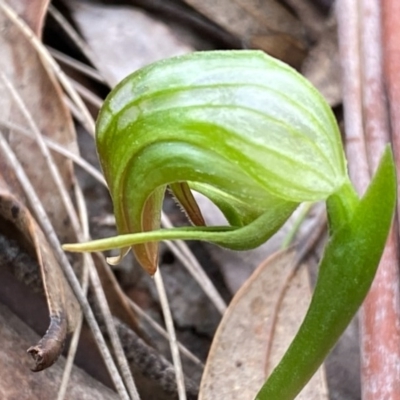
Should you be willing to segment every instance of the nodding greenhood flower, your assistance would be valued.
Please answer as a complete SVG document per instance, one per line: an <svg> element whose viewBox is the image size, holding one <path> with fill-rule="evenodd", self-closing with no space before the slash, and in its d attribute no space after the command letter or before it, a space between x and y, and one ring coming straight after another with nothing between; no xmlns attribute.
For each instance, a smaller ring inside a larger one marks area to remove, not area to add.
<svg viewBox="0 0 400 400"><path fill-rule="evenodd" d="M200 52L155 63L128 76L113 90L104 103L97 121L97 148L102 167L111 192L119 234L151 231L160 227L160 214L165 188L169 185L192 221L202 224L202 217L188 187L204 193L221 208L233 228L248 226L262 216L263 222L256 235L230 240L228 235L218 238L212 229L213 237L196 237L205 240L210 240L228 248L247 249L258 246L271 236L285 221L300 202L326 199L348 181L339 132L330 108L311 84L291 68L259 51L222 51L218 52ZM155 271L157 260L157 243L134 245L135 254L142 265L151 273ZM197 232L211 232L200 227Z"/></svg>
<svg viewBox="0 0 400 400"><path fill-rule="evenodd" d="M347 176L345 157L337 124L330 108L312 85L292 68L258 51L216 51L195 53L155 63L128 76L112 91L104 103L97 121L97 148L102 167L111 193L119 236L81 244L63 246L69 251L95 251L119 248L122 254L110 262L116 262L132 247L139 262L152 275L157 267L157 242L161 240L186 239L206 240L234 250L250 249L259 246L281 227L300 203L326 199L331 237L321 264L321 271L311 306L304 322L285 357L259 393L259 399L278 400L292 399L315 371L348 323L365 296L374 276L388 233L394 208L396 188L394 166L390 150L386 151L380 167L368 192L360 201ZM162 202L168 185L195 226L159 230ZM190 190L201 192L216 204L226 216L229 226L205 227L201 213Z"/></svg>

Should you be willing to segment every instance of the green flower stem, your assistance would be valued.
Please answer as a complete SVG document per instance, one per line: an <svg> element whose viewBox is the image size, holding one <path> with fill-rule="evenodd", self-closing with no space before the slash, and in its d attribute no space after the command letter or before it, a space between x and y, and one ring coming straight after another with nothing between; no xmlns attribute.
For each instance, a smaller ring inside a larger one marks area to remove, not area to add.
<svg viewBox="0 0 400 400"><path fill-rule="evenodd" d="M353 186L350 181L347 181L340 189L330 196L327 200L327 210L330 230L332 234L339 229L343 224L347 223L351 219L358 204L360 200Z"/></svg>

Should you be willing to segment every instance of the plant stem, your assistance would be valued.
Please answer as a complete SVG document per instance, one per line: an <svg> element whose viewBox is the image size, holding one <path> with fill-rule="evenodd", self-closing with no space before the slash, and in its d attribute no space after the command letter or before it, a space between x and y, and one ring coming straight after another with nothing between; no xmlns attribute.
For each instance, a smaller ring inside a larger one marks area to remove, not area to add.
<svg viewBox="0 0 400 400"><path fill-rule="evenodd" d="M331 233L332 234L340 228L344 224L349 221L354 213L354 208L359 204L359 199L357 194L352 184L348 181L336 192L327 199L327 206L329 226Z"/></svg>

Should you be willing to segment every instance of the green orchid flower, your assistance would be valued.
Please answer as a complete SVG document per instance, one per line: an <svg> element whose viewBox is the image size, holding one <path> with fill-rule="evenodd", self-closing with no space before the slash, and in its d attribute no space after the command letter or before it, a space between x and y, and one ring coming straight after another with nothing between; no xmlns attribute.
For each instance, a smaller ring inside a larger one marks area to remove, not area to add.
<svg viewBox="0 0 400 400"><path fill-rule="evenodd" d="M99 157L112 197L119 236L90 242L63 246L67 251L97 251L118 248L121 255L108 261L116 263L131 247L141 265L152 275L157 268L158 242L162 240L205 240L230 249L243 250L254 248L263 243L281 227L300 203L326 200L331 237L326 249L313 299L303 324L288 351L259 393L258 399L278 400L293 399L322 362L362 302L374 277L390 227L395 205L396 181L392 153L387 149L367 194L360 200L349 179L339 129L330 108L315 88L292 68L258 51L217 51L196 53L155 63L128 76L108 96L98 117L96 138ZM168 185L195 226L160 230L160 214L165 191ZM228 226L206 227L191 190L204 194L220 208L228 222Z"/></svg>

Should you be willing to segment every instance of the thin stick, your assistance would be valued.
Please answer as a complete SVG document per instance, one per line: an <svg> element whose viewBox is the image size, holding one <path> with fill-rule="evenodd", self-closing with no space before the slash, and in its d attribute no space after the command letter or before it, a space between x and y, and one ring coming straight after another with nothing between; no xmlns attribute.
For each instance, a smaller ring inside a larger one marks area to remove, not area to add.
<svg viewBox="0 0 400 400"><path fill-rule="evenodd" d="M154 278L156 286L159 296L166 327L169 335L169 340L172 358L175 370L179 400L186 400L186 395L184 377L176 336L172 317L166 293L161 274L160 269L161 268L157 268Z"/></svg>
<svg viewBox="0 0 400 400"><path fill-rule="evenodd" d="M60 194L62 201L67 212L70 217L72 226L75 231L79 231L80 227L79 222L77 217L71 200L62 178L50 152L44 142L43 137L36 124L31 114L26 107L20 95L4 73L0 72L0 78L11 95L11 96L27 121L36 141L37 144L45 160L50 172L50 174Z"/></svg>
<svg viewBox="0 0 400 400"><path fill-rule="evenodd" d="M76 119L93 138L95 134L93 130L93 126L90 125L86 119L84 114L81 111L77 105L66 95L64 95L63 98L64 102L70 111L73 117L77 118ZM71 86L73 87L72 83Z"/></svg>
<svg viewBox="0 0 400 400"><path fill-rule="evenodd" d="M213 303L219 312L222 314L226 311L227 305L217 290L214 285L190 250L185 242L181 240L176 240L175 244L169 241L166 241L167 244L179 260L180 260L187 270L199 284L205 293ZM162 212L161 222L163 227L172 229L173 225L167 216Z"/></svg>
<svg viewBox="0 0 400 400"><path fill-rule="evenodd" d="M127 296L125 295L128 302L132 309L142 318L150 325L151 325L154 330L167 340L169 340L169 336L165 329L161 326L140 307ZM181 354L185 356L191 361L202 368L204 368L204 364L190 351L183 345L179 341L177 344Z"/></svg>
<svg viewBox="0 0 400 400"><path fill-rule="evenodd" d="M397 175L398 185L400 188L400 174L399 170L400 156L400 92L399 81L400 59L400 27L399 23L400 7L400 2L391 0L381 0L382 7L383 35L382 46L384 53L384 80L389 106L391 133L392 142L397 166ZM400 227L400 215L398 211L397 216L398 224ZM400 204L400 196L398 196L398 209Z"/></svg>
<svg viewBox="0 0 400 400"><path fill-rule="evenodd" d="M58 61L66 65L88 77L93 79L101 83L105 84L104 78L98 72L98 71L91 67L53 48L47 46L49 53Z"/></svg>
<svg viewBox="0 0 400 400"><path fill-rule="evenodd" d="M367 161L366 145L363 131L362 110L361 65L360 52L360 41L359 37L360 25L358 11L358 1L350 0L338 0L336 4L336 13L338 21L339 47L340 59L341 59L343 99L347 158L352 161L349 164L350 176L359 195L364 193L369 183L370 178L369 173L369 167Z"/></svg>
<svg viewBox="0 0 400 400"><path fill-rule="evenodd" d="M103 175L95 168L79 155L67 149L61 145L53 141L45 136L42 136L46 146L58 153L69 159L73 162L78 165L96 180L104 186L107 187L107 185ZM0 126L2 126L29 137L34 137L30 130L12 122L3 120L0 119Z"/></svg>
<svg viewBox="0 0 400 400"><path fill-rule="evenodd" d="M87 59L91 62L94 67L97 67L97 59L95 55L87 44L80 36L71 24L66 19L54 6L50 4L48 8L49 14L57 21L60 26L71 40L76 44L79 49ZM104 79L103 77L103 82L105 82Z"/></svg>
<svg viewBox="0 0 400 400"><path fill-rule="evenodd" d="M129 392L133 400L139 400L140 398L130 370L128 362L124 353L120 339L116 330L104 291L101 285L101 282L92 258L90 258L91 261L89 271L91 284L95 292L96 298L102 312L107 330L109 336L123 377Z"/></svg>
<svg viewBox="0 0 400 400"><path fill-rule="evenodd" d="M84 99L89 103L93 105L97 108L101 107L103 103L103 99L102 99L94 93L81 84L75 80L71 78L69 78L71 83L75 89L81 96Z"/></svg>
<svg viewBox="0 0 400 400"><path fill-rule="evenodd" d="M81 315L73 334L70 345L61 383L58 391L57 400L64 400L66 393L70 376L72 371L73 364L77 349L83 323L83 315ZM88 216L83 195L79 187L75 185L75 196L77 200L77 205L79 212L79 216L84 236L89 238L88 223L87 225ZM89 285L89 264L88 260L91 256L88 254L83 254L82 289L86 297Z"/></svg>
<svg viewBox="0 0 400 400"><path fill-rule="evenodd" d="M87 255L86 261L89 271L90 280L95 292L96 299L99 305L105 321L106 326L122 375L132 400L140 400L140 398L126 357L122 347L122 344L116 330L112 314L109 308L107 300L96 268L92 256ZM79 186L76 186L75 189L77 201L82 219L82 232L81 234L82 238L90 238L89 230L88 215L85 200L82 192Z"/></svg>
<svg viewBox="0 0 400 400"><path fill-rule="evenodd" d="M378 269L373 283L361 310L360 317L361 345L361 370L362 396L364 400L391 399L400 399L399 383L400 341L400 289L398 235L396 222L391 231ZM392 56L390 43L393 39L398 49L399 35L395 36L395 31L400 32L397 27L400 10L398 4L391 10L394 14L385 16L394 22L393 29L386 30L386 40L382 41L381 34L381 9L378 1L362 0L359 11L362 24L361 34L363 67L362 72L363 94L363 114L370 170L372 174L376 170L380 158L389 139L388 107L383 79L383 64L382 49L387 45L389 49L388 59ZM390 94L398 85L398 69L396 69L394 81L387 80L387 88ZM392 119L393 139L398 168L398 153L396 144L400 130L396 131L396 125ZM390 96L390 109L396 109L396 104ZM387 6L389 2L380 3Z"/></svg>

